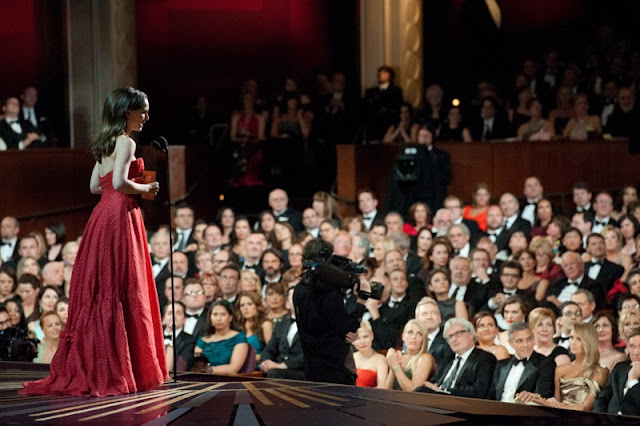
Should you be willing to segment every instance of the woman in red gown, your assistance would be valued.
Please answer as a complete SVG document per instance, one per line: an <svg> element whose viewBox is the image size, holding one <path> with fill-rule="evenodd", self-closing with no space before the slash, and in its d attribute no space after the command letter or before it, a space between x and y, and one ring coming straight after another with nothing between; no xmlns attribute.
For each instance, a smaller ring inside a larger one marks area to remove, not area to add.
<svg viewBox="0 0 640 426"><path fill-rule="evenodd" d="M149 117L149 103L145 94L133 88L119 88L110 94L105 103L101 129L90 145L96 161L90 181L91 193L102 195L87 224L79 249L70 285L68 321L65 330L61 333L59 347L51 363L49 377L38 381L25 383L20 393L28 395L44 395L49 394L102 396L124 394L152 389L162 384L167 377L162 325L144 226L137 198L142 193L158 194L159 183L142 183L143 162L141 158L135 159L135 142L128 136L134 131L140 131Z"/></svg>

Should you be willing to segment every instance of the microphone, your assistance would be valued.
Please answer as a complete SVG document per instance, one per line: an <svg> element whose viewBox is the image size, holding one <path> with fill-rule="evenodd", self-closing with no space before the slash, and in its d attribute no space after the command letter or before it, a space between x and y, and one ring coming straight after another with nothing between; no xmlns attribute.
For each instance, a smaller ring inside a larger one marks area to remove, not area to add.
<svg viewBox="0 0 640 426"><path fill-rule="evenodd" d="M168 152L168 143L167 139L163 136L159 136L158 140L153 140L152 142L152 146L156 149L166 153Z"/></svg>

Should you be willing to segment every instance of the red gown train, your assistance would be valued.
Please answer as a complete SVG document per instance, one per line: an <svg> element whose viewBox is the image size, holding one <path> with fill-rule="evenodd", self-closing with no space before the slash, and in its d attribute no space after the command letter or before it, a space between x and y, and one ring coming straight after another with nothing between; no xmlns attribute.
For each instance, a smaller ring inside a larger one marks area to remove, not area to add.
<svg viewBox="0 0 640 426"><path fill-rule="evenodd" d="M148 390L161 385L168 376L166 365L161 319L144 226L137 196L123 194L112 187L112 173L100 178L102 190L101 200L92 212L81 241L70 284L68 323L61 334L59 346L51 364L49 377L38 381L25 383L19 393L27 395L45 395L49 394L107 396ZM129 179L141 176L145 166L141 157L130 164Z"/></svg>

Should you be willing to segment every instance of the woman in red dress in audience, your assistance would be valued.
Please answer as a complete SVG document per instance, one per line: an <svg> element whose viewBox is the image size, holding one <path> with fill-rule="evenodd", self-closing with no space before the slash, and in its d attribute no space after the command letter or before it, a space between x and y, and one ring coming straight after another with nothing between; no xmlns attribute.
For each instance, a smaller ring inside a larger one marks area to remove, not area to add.
<svg viewBox="0 0 640 426"><path fill-rule="evenodd" d="M357 373L356 386L363 387L370 387L385 388L388 372L388 367L386 357L372 349L372 344L374 336L370 323L366 320L361 321L360 327L357 331L359 337L352 343L357 350L354 354L354 359Z"/></svg>
<svg viewBox="0 0 640 426"><path fill-rule="evenodd" d="M473 201L472 205L465 206L463 210L463 218L477 221L479 228L486 233L487 227L487 213L490 202L491 196L487 185L483 183L479 183L476 187L473 194Z"/></svg>
<svg viewBox="0 0 640 426"><path fill-rule="evenodd" d="M133 88L121 88L113 91L105 102L102 127L90 146L96 161L90 181L90 191L95 194L102 194L100 201L93 211L83 234L70 285L69 307L67 324L60 336L59 346L51 363L50 376L38 381L26 383L20 393L30 395L45 395L49 394L102 396L125 394L149 390L162 385L167 376L162 325L144 225L137 198L139 194L157 194L159 187L158 182L142 183L143 160L134 156L136 145L129 135L135 131L141 131L149 116L149 103L145 94Z"/></svg>

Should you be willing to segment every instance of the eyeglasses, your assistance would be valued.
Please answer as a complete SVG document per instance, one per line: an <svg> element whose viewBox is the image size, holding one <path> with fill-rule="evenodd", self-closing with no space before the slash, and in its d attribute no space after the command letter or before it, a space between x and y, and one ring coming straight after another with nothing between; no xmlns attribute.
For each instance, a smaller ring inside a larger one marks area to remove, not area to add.
<svg viewBox="0 0 640 426"><path fill-rule="evenodd" d="M582 313L580 311L574 312L568 311L570 312L566 312L562 315L570 318L575 317L582 317Z"/></svg>
<svg viewBox="0 0 640 426"><path fill-rule="evenodd" d="M445 340L448 342L455 339L459 337L465 333L469 333L468 332L467 330L459 330L459 331L452 333L445 337Z"/></svg>
<svg viewBox="0 0 640 426"><path fill-rule="evenodd" d="M0 322L0 324L4 324L10 326L12 325L12 320L9 318L2 322Z"/></svg>
<svg viewBox="0 0 640 426"><path fill-rule="evenodd" d="M189 291L184 293L184 295L188 296L192 296L192 297L204 295L206 293L202 290L198 291Z"/></svg>

